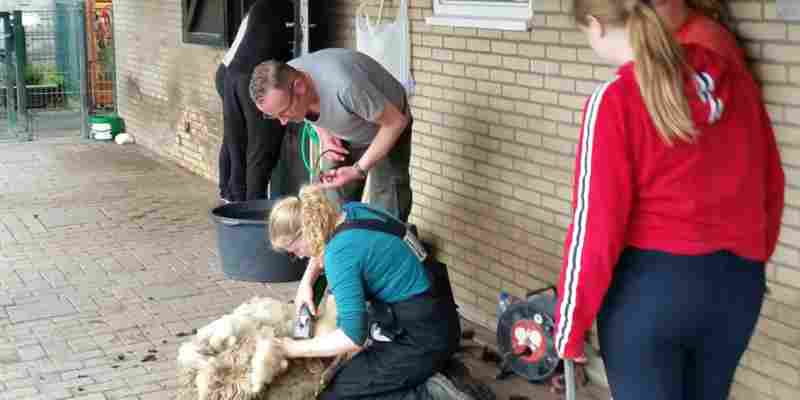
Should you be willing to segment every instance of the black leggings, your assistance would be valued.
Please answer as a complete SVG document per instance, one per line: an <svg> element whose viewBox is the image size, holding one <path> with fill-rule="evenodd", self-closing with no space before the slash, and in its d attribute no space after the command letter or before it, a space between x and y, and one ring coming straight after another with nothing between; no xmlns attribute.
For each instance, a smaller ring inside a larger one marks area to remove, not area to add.
<svg viewBox="0 0 800 400"><path fill-rule="evenodd" d="M267 186L280 154L281 144L285 134L285 128L276 120L264 119L262 114L256 107L249 94L250 74L242 73L229 69L225 72L219 72L225 67L221 65L217 72L217 87L219 91L220 80L224 81L222 94L224 119L224 132L219 161L219 184L221 197L233 201L260 199L267 197Z"/></svg>
<svg viewBox="0 0 800 400"><path fill-rule="evenodd" d="M391 305L398 326L405 331L392 342L375 342L365 348L344 365L338 372L331 383L320 396L320 400L360 399L390 400L426 398L415 394L430 376L443 369L448 361L458 348L461 332L459 319L454 303L444 298L434 298L429 295L421 295L408 300Z"/></svg>

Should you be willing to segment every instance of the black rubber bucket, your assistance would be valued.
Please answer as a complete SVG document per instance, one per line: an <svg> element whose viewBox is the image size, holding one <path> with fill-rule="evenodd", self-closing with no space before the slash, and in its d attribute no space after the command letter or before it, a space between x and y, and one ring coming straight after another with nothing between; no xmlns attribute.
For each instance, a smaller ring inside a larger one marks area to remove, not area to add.
<svg viewBox="0 0 800 400"><path fill-rule="evenodd" d="M233 203L217 207L211 211L211 217L215 221L217 229L218 245L223 271L226 277L234 280L258 282L284 282L297 281L301 279L306 267L307 260L294 260L287 254L274 251L269 242L268 231L265 220L275 203L275 200L255 200Z"/></svg>

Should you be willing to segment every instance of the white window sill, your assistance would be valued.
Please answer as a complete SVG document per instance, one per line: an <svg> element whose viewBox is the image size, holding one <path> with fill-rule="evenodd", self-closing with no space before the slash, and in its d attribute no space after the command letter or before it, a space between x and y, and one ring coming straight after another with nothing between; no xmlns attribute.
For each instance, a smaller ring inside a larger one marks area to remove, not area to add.
<svg viewBox="0 0 800 400"><path fill-rule="evenodd" d="M481 17L474 17L450 15L435 15L426 18L426 23L430 25L458 27L492 29L516 31L526 31L532 28L532 18L503 18Z"/></svg>

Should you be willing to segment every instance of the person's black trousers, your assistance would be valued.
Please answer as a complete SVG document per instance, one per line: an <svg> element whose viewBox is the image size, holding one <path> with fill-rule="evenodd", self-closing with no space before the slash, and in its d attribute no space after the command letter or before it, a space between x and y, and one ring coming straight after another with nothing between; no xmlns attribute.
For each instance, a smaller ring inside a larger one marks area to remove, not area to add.
<svg viewBox="0 0 800 400"><path fill-rule="evenodd" d="M240 73L228 68L224 78L223 106L224 120L223 149L220 155L220 193L226 200L237 201L267 198L267 189L271 175L277 163L285 130L278 120L265 119L249 96L250 74Z"/></svg>
<svg viewBox="0 0 800 400"><path fill-rule="evenodd" d="M375 342L365 348L345 364L336 374L332 381L319 397L320 400L363 399L397 400L424 399L424 394L418 396L417 392L424 389L423 383L435 373L442 370L458 348L461 334L460 322L454 302L444 297L435 298L428 294L416 296L408 300L391 305L397 325L405 332L390 342Z"/></svg>
<svg viewBox="0 0 800 400"><path fill-rule="evenodd" d="M707 255L687 256L629 248L622 255L616 267L611 285L597 319L601 351L614 400L727 400L735 371L751 337L760 312L766 288L764 263L745 259L724 250Z"/></svg>
<svg viewBox="0 0 800 400"><path fill-rule="evenodd" d="M230 156L228 150L226 137L223 133L223 138L220 149L218 162L219 180L219 194L222 199L230 200L230 196L227 189L230 178ZM224 105L224 94L226 67L224 63L220 63L215 75L215 87L217 92Z"/></svg>

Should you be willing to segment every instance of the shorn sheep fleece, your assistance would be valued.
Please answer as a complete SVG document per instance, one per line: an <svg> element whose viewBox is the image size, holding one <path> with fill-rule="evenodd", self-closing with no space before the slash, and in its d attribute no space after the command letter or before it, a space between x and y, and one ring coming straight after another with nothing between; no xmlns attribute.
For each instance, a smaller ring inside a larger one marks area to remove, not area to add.
<svg viewBox="0 0 800 400"><path fill-rule="evenodd" d="M294 305L267 298L254 298L235 309L233 313L225 315L197 331L196 337L180 346L178 353L178 400L313 400L324 386L324 382L336 363L330 359L307 359L287 360L280 347L275 345L275 338L290 337L293 330L295 314ZM332 296L328 296L318 311L320 316L314 327L315 336L323 335L336 329L336 307Z"/></svg>

